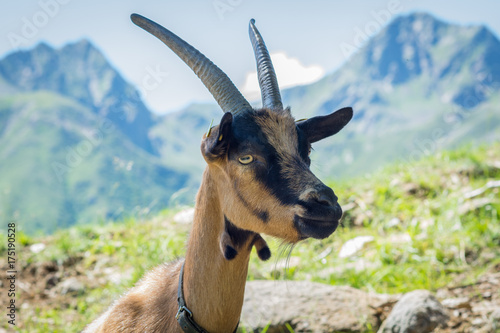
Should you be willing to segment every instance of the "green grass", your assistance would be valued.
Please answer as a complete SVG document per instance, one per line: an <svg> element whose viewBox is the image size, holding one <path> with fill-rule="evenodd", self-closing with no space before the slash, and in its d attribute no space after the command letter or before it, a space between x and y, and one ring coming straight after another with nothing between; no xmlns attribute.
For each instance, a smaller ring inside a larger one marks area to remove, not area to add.
<svg viewBox="0 0 500 333"><path fill-rule="evenodd" d="M489 181L500 179L500 143L478 148L469 146L453 151L440 153L409 165L405 164L391 166L374 175L330 185L334 188L345 211L342 227L326 240L307 240L293 247L288 265L282 265L287 259L290 247L283 246L279 240L267 239L274 257L267 262L259 261L254 253L251 259L248 279L276 279L309 280L335 285L347 285L381 293L401 293L420 288L432 290L447 286L473 282L482 274L500 266L500 203L499 188L491 188L478 195L468 198L473 190L484 187ZM163 262L173 260L184 255L189 226L171 223L174 211L165 211L149 221L141 222L131 219L119 223L79 226L60 231L46 238L35 238L21 233L17 234L18 244L25 248L18 257L26 268L41 262L53 261L62 263L76 260L83 273L110 269L123 275L119 283L93 284L82 293L58 302L33 304L19 310L20 323L17 332L75 332L81 329L138 280L146 271ZM345 242L359 236L373 236L373 240L351 257L339 258L339 252ZM36 255L27 250L29 246L42 241L48 246ZM5 245L0 245L1 258L5 257Z"/></svg>

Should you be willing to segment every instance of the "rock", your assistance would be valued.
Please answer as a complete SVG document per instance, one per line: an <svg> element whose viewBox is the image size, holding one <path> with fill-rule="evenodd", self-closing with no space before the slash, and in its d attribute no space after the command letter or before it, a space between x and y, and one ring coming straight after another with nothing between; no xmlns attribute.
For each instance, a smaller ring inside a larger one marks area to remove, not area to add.
<svg viewBox="0 0 500 333"><path fill-rule="evenodd" d="M464 308L471 309L471 305L468 297L461 297L459 298L451 298L445 299L441 302L444 307L453 309L457 309Z"/></svg>
<svg viewBox="0 0 500 333"><path fill-rule="evenodd" d="M485 206L494 202L493 199L489 198L478 198L470 200L464 203L458 208L458 212L460 215L464 215L479 208L481 208Z"/></svg>
<svg viewBox="0 0 500 333"><path fill-rule="evenodd" d="M404 295L398 302L380 328L378 333L390 333L394 332L405 333L423 333L432 332L436 327L440 326L445 327L449 318L444 307L429 291L423 290L415 290Z"/></svg>
<svg viewBox="0 0 500 333"><path fill-rule="evenodd" d="M500 307L498 307L491 313L490 318L490 320L492 324L492 327L495 332L500 331Z"/></svg>
<svg viewBox="0 0 500 333"><path fill-rule="evenodd" d="M30 250L31 252L36 254L41 252L42 251L46 248L45 244L41 243L36 243L30 246Z"/></svg>
<svg viewBox="0 0 500 333"><path fill-rule="evenodd" d="M79 280L73 277L72 277L65 280L58 285L59 290L61 295L65 295L69 293L76 293L78 294L83 292L85 287L84 286Z"/></svg>
<svg viewBox="0 0 500 333"><path fill-rule="evenodd" d="M331 247L329 247L327 248L314 258L315 261L320 261L324 259L333 252L333 248Z"/></svg>
<svg viewBox="0 0 500 333"><path fill-rule="evenodd" d="M411 236L407 233L402 233L400 234L394 234L389 237L388 242L393 245L400 244L404 244L413 242Z"/></svg>
<svg viewBox="0 0 500 333"><path fill-rule="evenodd" d="M348 262L339 264L332 267L329 267L319 271L315 272L314 276L323 279L330 279L333 274L341 274L347 271L353 270L356 272L360 272L369 269L376 269L382 265L379 261L368 260L361 258L356 258L355 260Z"/></svg>
<svg viewBox="0 0 500 333"><path fill-rule="evenodd" d="M116 285L118 285L124 281L126 281L129 277L133 275L133 270L129 269L125 271L120 270L115 267L107 267L102 270L102 273L108 282L109 283Z"/></svg>
<svg viewBox="0 0 500 333"><path fill-rule="evenodd" d="M386 223L384 227L388 229L393 228L401 224L401 220L399 218L395 217L396 218L393 218Z"/></svg>
<svg viewBox="0 0 500 333"><path fill-rule="evenodd" d="M364 244L365 244L374 240L374 236L359 236L345 242L341 248L339 253L339 257L342 258L346 258L350 257L354 255L363 248Z"/></svg>
<svg viewBox="0 0 500 333"><path fill-rule="evenodd" d="M289 325L297 332L365 332L368 324L375 328L379 325L376 314L376 309L390 302L395 302L396 297L365 292L354 288L334 286L305 281L261 281L249 281L246 286L244 303L242 313L240 326L248 331L262 331L268 324L267 333L282 332L289 332L285 325Z"/></svg>
<svg viewBox="0 0 500 333"><path fill-rule="evenodd" d="M471 324L474 326L481 326L485 325L485 320L482 318L475 318L471 320Z"/></svg>
<svg viewBox="0 0 500 333"><path fill-rule="evenodd" d="M183 224L188 224L192 223L194 219L194 215L195 209L193 208L188 208L181 211L174 215L173 219L176 223Z"/></svg>

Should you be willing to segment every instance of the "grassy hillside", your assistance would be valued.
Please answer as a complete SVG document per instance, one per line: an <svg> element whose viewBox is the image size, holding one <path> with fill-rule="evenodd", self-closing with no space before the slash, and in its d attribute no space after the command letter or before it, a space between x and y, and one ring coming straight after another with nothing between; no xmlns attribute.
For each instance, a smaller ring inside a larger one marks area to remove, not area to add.
<svg viewBox="0 0 500 333"><path fill-rule="evenodd" d="M500 270L500 142L486 147L465 147L454 151L441 153L411 164L402 164L389 167L374 175L343 183L332 184L345 211L343 226L326 240L308 240L295 245L287 262L289 247L279 247L279 241L269 240L273 255L269 262L261 262L252 254L248 279L284 279L310 280L336 285L348 284L362 289L388 293L404 292L419 288L436 290L445 286L463 285L475 281L484 273ZM172 260L184 254L189 225L176 223L172 218L175 212L166 211L146 223L128 219L122 223L74 227L45 238L31 238L21 233L17 234L19 267L22 271L18 284L18 332L75 332L80 330L141 277L145 271L165 261ZM346 242L359 236L372 236L371 240L351 256L343 256ZM0 266L6 271L6 242L0 242ZM7 297L1 297L0 307L6 306ZM68 287L68 281L73 281L73 288Z"/></svg>
<svg viewBox="0 0 500 333"><path fill-rule="evenodd" d="M188 176L165 167L158 158L133 145L121 131L107 118L99 116L76 101L48 91L40 91L0 96L0 160L0 219L5 221L13 218L22 223L22 230L33 235L39 232L50 233L58 229L81 223L118 218L125 216L141 216L161 210L168 205L171 195L184 186Z"/></svg>

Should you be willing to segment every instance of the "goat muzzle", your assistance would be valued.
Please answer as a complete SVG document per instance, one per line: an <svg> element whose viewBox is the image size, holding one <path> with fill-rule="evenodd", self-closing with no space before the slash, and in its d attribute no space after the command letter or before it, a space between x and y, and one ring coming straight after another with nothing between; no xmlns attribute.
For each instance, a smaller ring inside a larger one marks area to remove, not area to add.
<svg viewBox="0 0 500 333"><path fill-rule="evenodd" d="M338 199L334 193L329 187L323 185L318 189L310 190L305 193L299 203L301 207L301 213L296 214L294 218L294 225L300 234L304 239L310 237L318 239L322 239L327 237L335 231L342 215L342 210L337 201Z"/></svg>

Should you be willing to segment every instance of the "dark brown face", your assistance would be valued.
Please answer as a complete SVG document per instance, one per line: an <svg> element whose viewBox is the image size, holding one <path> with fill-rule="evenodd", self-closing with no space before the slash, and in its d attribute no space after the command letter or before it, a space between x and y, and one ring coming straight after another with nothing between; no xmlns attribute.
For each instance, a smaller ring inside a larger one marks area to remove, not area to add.
<svg viewBox="0 0 500 333"><path fill-rule="evenodd" d="M215 133L203 142L202 149L209 165L217 165L223 184L224 212L233 223L240 228L260 233L266 233L293 242L310 237L317 238L325 238L335 231L342 213L334 191L321 182L309 169L311 144L340 130L351 119L352 110L340 111L325 118L321 121L315 118L297 124L288 110L272 111L264 109L237 116L234 122L231 115L225 115Z"/></svg>

